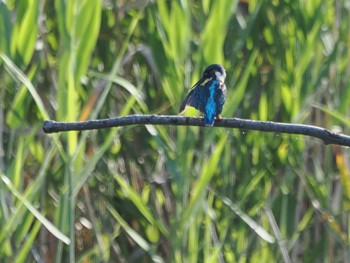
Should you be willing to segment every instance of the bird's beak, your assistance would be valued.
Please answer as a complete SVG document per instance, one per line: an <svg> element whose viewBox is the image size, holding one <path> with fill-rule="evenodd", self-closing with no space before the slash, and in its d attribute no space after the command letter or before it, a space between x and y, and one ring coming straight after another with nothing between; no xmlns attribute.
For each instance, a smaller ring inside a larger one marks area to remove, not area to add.
<svg viewBox="0 0 350 263"><path fill-rule="evenodd" d="M213 78L208 78L202 77L198 82L194 84L193 88L197 87L198 86L203 84L203 85L207 82L211 80Z"/></svg>

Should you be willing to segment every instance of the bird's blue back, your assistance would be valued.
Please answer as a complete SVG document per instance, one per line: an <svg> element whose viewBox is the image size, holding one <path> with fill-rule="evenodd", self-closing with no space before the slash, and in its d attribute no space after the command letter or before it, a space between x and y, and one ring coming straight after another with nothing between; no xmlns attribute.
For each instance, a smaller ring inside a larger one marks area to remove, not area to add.
<svg viewBox="0 0 350 263"><path fill-rule="evenodd" d="M215 116L221 113L225 99L226 93L226 89L222 90L220 87L220 82L216 80L210 80L203 86L201 85L192 90L193 94L188 94L192 96L190 103L190 105L204 113L204 125L213 125L215 120Z"/></svg>

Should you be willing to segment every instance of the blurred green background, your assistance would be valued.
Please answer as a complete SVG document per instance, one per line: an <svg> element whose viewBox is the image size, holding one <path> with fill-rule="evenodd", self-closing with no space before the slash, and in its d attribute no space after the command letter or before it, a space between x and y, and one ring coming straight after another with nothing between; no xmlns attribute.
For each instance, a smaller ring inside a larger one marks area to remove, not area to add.
<svg viewBox="0 0 350 263"><path fill-rule="evenodd" d="M226 67L228 95L222 116L316 125L349 134L350 13L350 1L336 0L271 0L220 1L74 0L70 1L8 0L0 3L0 262L349 262L350 190L349 148L337 146L325 146L315 138L221 128L133 126L94 131L74 132L46 135L41 128L44 120L72 121L140 114L177 114L181 101L209 63L220 63ZM198 115L197 110L189 109L187 115Z"/></svg>

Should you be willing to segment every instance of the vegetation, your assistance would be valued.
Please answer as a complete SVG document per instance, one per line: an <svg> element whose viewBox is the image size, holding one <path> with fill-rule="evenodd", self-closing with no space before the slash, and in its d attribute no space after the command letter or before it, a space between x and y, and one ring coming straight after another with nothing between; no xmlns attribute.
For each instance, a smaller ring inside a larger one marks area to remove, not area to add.
<svg viewBox="0 0 350 263"><path fill-rule="evenodd" d="M69 1L9 0L0 2L0 230L0 261L22 262L222 262L345 262L350 257L349 244L350 175L348 149L337 146L325 146L318 140L313 138L218 128L139 126L45 135L41 128L44 120L73 121L136 114L177 114L181 101L207 65L220 62L227 70L228 96L222 116L310 124L349 133L350 16L348 3L344 1L299 0L201 1L124 1L78 0ZM194 110L187 110L188 115L199 114Z"/></svg>

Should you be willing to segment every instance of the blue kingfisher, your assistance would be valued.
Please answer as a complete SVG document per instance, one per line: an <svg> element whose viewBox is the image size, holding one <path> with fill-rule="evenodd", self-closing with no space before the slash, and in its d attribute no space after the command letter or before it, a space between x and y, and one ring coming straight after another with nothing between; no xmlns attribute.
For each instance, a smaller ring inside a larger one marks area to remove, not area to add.
<svg viewBox="0 0 350 263"><path fill-rule="evenodd" d="M225 102L227 90L224 82L226 75L225 69L221 65L217 64L212 64L206 68L200 80L194 85L192 89L183 101L178 114L182 114L186 110L187 106L191 106L195 108L204 114L204 126L213 126L215 121L215 116L217 119L221 119L221 114L223 106Z"/></svg>

